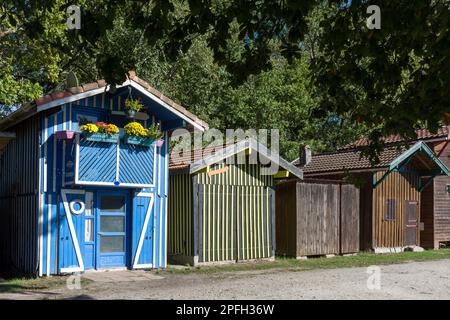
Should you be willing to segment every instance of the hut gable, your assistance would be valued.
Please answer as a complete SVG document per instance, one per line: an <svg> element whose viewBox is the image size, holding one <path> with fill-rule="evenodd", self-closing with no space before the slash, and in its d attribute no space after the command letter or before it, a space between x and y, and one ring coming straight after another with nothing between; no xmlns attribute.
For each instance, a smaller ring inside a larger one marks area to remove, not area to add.
<svg viewBox="0 0 450 320"><path fill-rule="evenodd" d="M79 104L91 107L97 107L113 111L121 111L122 104L130 89L139 93L152 108L153 113L159 115L163 120L170 121L174 121L181 117L187 124L197 129L202 131L208 128L208 124L154 88L148 83L137 76L134 71L130 71L126 81L122 84L115 87L114 90L103 80L98 80L94 82L75 87L68 88L64 91L54 92L29 103L23 106L5 118L0 120L0 129L4 130L34 114L67 104ZM115 97L122 97L122 99L115 99Z"/></svg>

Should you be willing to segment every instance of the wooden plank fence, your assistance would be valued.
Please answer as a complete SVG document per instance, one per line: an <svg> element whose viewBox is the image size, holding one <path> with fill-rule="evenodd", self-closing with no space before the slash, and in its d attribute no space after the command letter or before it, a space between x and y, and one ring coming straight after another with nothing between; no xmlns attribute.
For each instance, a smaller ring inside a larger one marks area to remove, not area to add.
<svg viewBox="0 0 450 320"><path fill-rule="evenodd" d="M277 254L300 257L305 256L352 253L359 251L359 190L354 185L326 181L322 182L318 181L312 182L287 181L276 186L276 232Z"/></svg>

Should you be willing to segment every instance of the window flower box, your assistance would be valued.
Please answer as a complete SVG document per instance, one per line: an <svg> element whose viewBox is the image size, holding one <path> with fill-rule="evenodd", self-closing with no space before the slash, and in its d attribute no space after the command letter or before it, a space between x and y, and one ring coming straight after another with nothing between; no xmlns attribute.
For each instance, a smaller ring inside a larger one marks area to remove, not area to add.
<svg viewBox="0 0 450 320"><path fill-rule="evenodd" d="M144 137L133 136L127 135L125 134L123 138L123 142L129 144L135 145L139 145L149 147L153 144L156 140L152 138Z"/></svg>
<svg viewBox="0 0 450 320"><path fill-rule="evenodd" d="M164 143L164 139L159 138L159 139L156 140L156 146L158 147L162 147L162 146Z"/></svg>
<svg viewBox="0 0 450 320"><path fill-rule="evenodd" d="M75 135L75 131L68 130L64 130L62 131L57 131L56 134L56 138L59 140L73 140Z"/></svg>
<svg viewBox="0 0 450 320"><path fill-rule="evenodd" d="M111 143L118 143L119 141L119 134L114 134L110 135L105 133L93 133L83 132L83 137L88 141L102 142Z"/></svg>

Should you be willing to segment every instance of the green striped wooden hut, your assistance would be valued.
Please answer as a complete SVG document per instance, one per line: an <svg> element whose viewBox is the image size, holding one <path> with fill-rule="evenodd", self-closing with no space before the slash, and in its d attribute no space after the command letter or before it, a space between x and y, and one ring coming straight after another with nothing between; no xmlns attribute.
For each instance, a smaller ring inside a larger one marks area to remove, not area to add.
<svg viewBox="0 0 450 320"><path fill-rule="evenodd" d="M173 263L178 263L195 265L199 264L273 258L275 250L275 211L274 178L293 176L302 179L302 171L277 155L273 155L265 146L252 139L248 139L219 149L216 146L214 154L209 154L210 150L204 150L193 152L180 163L171 158L169 166L168 248L168 259ZM271 165L277 167L278 171L270 170Z"/></svg>

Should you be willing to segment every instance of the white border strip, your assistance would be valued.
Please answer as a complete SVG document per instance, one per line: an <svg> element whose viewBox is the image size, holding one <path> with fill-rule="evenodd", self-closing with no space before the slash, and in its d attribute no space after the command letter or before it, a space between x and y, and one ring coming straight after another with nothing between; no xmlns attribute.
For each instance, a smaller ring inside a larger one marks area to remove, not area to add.
<svg viewBox="0 0 450 320"><path fill-rule="evenodd" d="M51 246L51 234L52 214L52 197L49 193L48 197L47 212L47 251L46 272L46 276L50 276Z"/></svg>
<svg viewBox="0 0 450 320"><path fill-rule="evenodd" d="M185 115L174 108L170 106L166 103L149 92L143 87L139 84L133 81L131 81L130 85L143 93L143 94L164 107L179 117L183 119L201 131L205 131L205 128L204 128L200 125Z"/></svg>
<svg viewBox="0 0 450 320"><path fill-rule="evenodd" d="M58 113L56 113L55 112L53 122L54 120L53 127L53 167L52 180L53 192L56 192L56 178L57 174L56 170L57 164L57 144L56 133L58 125L57 123L58 121Z"/></svg>
<svg viewBox="0 0 450 320"><path fill-rule="evenodd" d="M39 106L37 107L37 111L39 112L44 111L63 104L69 103L90 97L101 93L109 90L109 86L105 87L104 87L96 89L81 93L76 94L60 99L55 100ZM128 85L126 82L121 85L115 87L120 88L125 86Z"/></svg>
<svg viewBox="0 0 450 320"><path fill-rule="evenodd" d="M168 214L168 198L169 172L169 149L168 151L169 139L167 131L165 134L166 135L165 150L165 181L165 195L164 193L165 201L165 213L164 211L165 217L164 221L165 227L165 244L164 251L165 249L164 262L164 267L167 267L167 257L168 239L168 235L167 231L168 227L168 220L167 222Z"/></svg>
<svg viewBox="0 0 450 320"><path fill-rule="evenodd" d="M72 242L73 242L79 266L80 267L61 268L61 272L69 272L84 271L84 263L81 254L80 248L76 234L72 219L72 217L69 206L67 202L67 193L76 194L85 194L85 190L77 190L61 189L61 193L66 216L68 222L69 228L72 238Z"/></svg>
<svg viewBox="0 0 450 320"><path fill-rule="evenodd" d="M48 145L47 141L48 137L48 119L46 116L44 119L44 137L43 141L44 147L43 169L43 191L44 193L47 192L47 163L48 149Z"/></svg>
<svg viewBox="0 0 450 320"><path fill-rule="evenodd" d="M133 268L145 268L149 267L149 264L143 264L139 265L138 263L143 244L144 238L145 238L145 234L147 231L148 223L150 218L154 203L154 195L150 193L137 193L134 195L139 196L150 197L150 202L148 207L147 210L143 226L141 232L138 244L135 255L133 261ZM154 237L152 236L153 241L154 241Z"/></svg>
<svg viewBox="0 0 450 320"><path fill-rule="evenodd" d="M44 203L45 199L44 194L40 194L40 209L38 222L39 230L39 261L38 272L39 276L43 276L43 225L44 207Z"/></svg>

